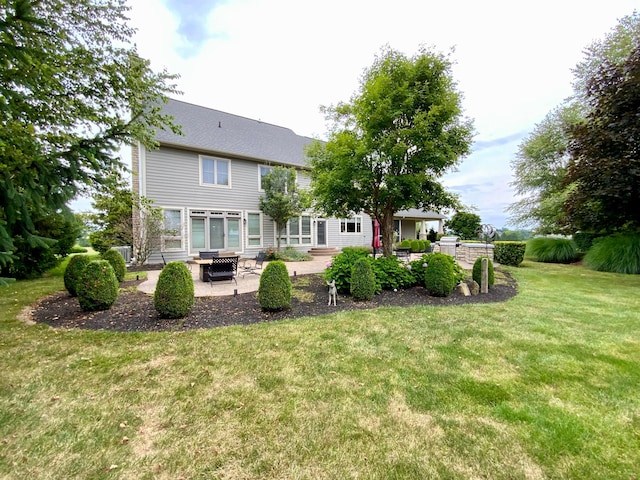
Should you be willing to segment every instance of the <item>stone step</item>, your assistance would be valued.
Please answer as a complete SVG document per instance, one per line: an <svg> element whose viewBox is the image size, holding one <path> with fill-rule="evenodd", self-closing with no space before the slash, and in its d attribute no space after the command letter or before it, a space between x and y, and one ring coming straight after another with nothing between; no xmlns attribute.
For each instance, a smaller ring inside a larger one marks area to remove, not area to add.
<svg viewBox="0 0 640 480"><path fill-rule="evenodd" d="M339 254L340 250L334 247L313 247L307 252L314 256L335 256Z"/></svg>

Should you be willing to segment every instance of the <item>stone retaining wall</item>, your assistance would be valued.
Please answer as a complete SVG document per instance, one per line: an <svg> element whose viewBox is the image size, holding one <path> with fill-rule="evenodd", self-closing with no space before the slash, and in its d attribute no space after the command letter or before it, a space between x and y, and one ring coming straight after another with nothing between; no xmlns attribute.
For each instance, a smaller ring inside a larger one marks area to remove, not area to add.
<svg viewBox="0 0 640 480"><path fill-rule="evenodd" d="M456 245L455 254L456 260L465 262L471 264L473 264L478 257L486 256L493 261L494 259L494 244L474 243L457 243ZM440 252L440 245L437 241L433 246L433 252Z"/></svg>

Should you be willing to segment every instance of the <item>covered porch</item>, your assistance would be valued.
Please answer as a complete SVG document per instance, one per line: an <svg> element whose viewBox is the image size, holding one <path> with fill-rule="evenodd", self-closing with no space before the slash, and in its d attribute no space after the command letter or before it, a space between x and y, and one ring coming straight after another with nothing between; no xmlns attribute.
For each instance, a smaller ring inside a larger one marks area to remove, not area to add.
<svg viewBox="0 0 640 480"><path fill-rule="evenodd" d="M394 219L394 229L399 235L399 240L410 239L419 239L426 240L428 231L427 222L437 222L437 233L444 234L444 221L447 217L445 215L430 211L426 211L413 208L406 210L396 212Z"/></svg>

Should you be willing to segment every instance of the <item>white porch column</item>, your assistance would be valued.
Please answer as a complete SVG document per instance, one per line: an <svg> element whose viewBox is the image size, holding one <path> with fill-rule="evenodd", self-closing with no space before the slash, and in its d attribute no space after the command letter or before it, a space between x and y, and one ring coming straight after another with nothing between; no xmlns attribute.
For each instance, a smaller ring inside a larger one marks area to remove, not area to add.
<svg viewBox="0 0 640 480"><path fill-rule="evenodd" d="M421 225L420 229L419 238L421 240L426 240L427 238L426 225L426 221L422 220L424 221L421 221Z"/></svg>

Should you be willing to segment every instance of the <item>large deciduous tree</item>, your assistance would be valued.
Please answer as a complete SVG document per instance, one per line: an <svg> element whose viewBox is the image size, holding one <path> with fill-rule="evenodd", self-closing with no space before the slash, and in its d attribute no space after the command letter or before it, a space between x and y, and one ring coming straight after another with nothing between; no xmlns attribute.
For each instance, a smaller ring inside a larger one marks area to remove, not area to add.
<svg viewBox="0 0 640 480"><path fill-rule="evenodd" d="M446 222L445 226L451 233L460 237L460 238L469 240L478 238L481 225L481 219L479 215L467 212L460 211L455 213L451 219Z"/></svg>
<svg viewBox="0 0 640 480"><path fill-rule="evenodd" d="M629 56L620 64L613 61L604 62L586 84L586 98L590 108L585 120L570 129L571 141L569 147L571 155L566 182L573 185L565 205L569 224L574 230L609 233L619 231L640 229L640 209L637 204L640 196L640 41Z"/></svg>
<svg viewBox="0 0 640 480"><path fill-rule="evenodd" d="M139 57L132 41L134 31L128 25L126 0L5 0L0 6L0 153L0 264L10 263L15 239L46 246L33 220L59 210L79 192L88 188L97 188L104 184L106 175L121 162L116 154L120 144L140 141L148 146L154 146L154 128L168 127L177 132L169 117L162 115L160 108L167 95L176 92L172 75L152 71L147 61Z"/></svg>
<svg viewBox="0 0 640 480"><path fill-rule="evenodd" d="M452 64L448 56L423 49L416 55L410 58L387 47L383 49L371 67L364 72L359 90L350 101L327 109L328 116L335 122L327 144L315 143L308 150L312 172L312 189L317 208L327 214L346 217L362 211L380 222L383 241L383 255L388 256L392 253L394 213L412 207L434 210L459 206L458 198L444 189L439 179L469 153L473 130L471 120L463 119L460 94L452 77L451 68Z"/></svg>
<svg viewBox="0 0 640 480"><path fill-rule="evenodd" d="M265 194L259 198L259 208L274 221L276 229L277 249L280 252L281 240L281 235L290 219L300 216L309 205L308 193L298 188L296 184L297 175L294 169L276 166L262 178L262 184Z"/></svg>

